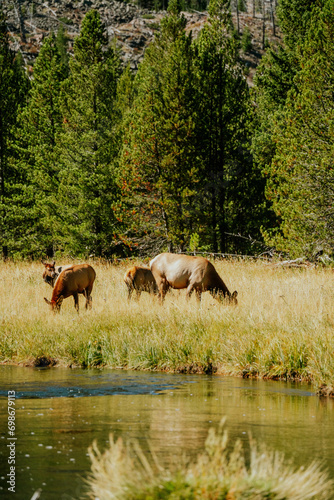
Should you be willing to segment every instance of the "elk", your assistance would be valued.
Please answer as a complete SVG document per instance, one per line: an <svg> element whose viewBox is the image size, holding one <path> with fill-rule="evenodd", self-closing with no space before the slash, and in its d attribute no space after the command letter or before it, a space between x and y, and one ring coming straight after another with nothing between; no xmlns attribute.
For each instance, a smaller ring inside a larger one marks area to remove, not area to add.
<svg viewBox="0 0 334 500"><path fill-rule="evenodd" d="M180 289L187 289L186 296L189 299L194 290L198 301L200 301L202 292L209 291L213 297L219 300L228 299L229 303L237 305L237 290L231 294L223 281L218 274L213 264L203 257L191 256L182 254L162 253L150 261L150 267L159 291L160 302L162 303L169 288Z"/></svg>
<svg viewBox="0 0 334 500"><path fill-rule="evenodd" d="M96 275L95 271L89 264L78 264L80 265L75 265L63 270L56 281L53 291L51 301L44 297L44 299L51 307L52 311L56 312L60 312L61 305L64 299L70 296L74 296L74 304L75 308L79 313L79 303L78 294L81 293L85 296L86 300L85 308L87 309L92 307L92 301L91 294Z"/></svg>
<svg viewBox="0 0 334 500"><path fill-rule="evenodd" d="M139 300L142 291L158 294L158 290L157 285L150 269L146 267L134 266L127 270L124 276L124 282L126 283L128 290L128 300L131 300L132 294L136 290L136 299Z"/></svg>
<svg viewBox="0 0 334 500"><path fill-rule="evenodd" d="M43 280L53 288L58 277L62 271L72 266L72 265L55 266L55 260L51 263L46 263L42 261L42 263L45 267L43 274Z"/></svg>

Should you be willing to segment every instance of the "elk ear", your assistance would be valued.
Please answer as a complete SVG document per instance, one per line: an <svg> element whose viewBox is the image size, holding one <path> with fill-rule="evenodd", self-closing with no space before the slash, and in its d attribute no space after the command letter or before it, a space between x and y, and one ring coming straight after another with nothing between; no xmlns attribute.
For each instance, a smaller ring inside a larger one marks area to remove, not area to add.
<svg viewBox="0 0 334 500"><path fill-rule="evenodd" d="M233 302L236 306L238 302L237 300L238 292L236 291L234 291L231 296L231 300L230 298L231 302Z"/></svg>
<svg viewBox="0 0 334 500"><path fill-rule="evenodd" d="M49 305L51 305L51 301L50 301L46 298L44 297L45 302Z"/></svg>

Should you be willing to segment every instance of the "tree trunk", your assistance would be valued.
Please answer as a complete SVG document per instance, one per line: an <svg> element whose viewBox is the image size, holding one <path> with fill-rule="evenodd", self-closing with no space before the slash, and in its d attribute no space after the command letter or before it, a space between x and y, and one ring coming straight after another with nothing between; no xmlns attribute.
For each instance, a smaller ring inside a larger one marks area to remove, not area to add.
<svg viewBox="0 0 334 500"><path fill-rule="evenodd" d="M218 251L217 233L216 232L217 220L216 213L217 209L216 202L216 190L214 186L213 185L212 192L211 202L212 222L212 233L213 243L212 241L213 248L213 252L217 253Z"/></svg>
<svg viewBox="0 0 334 500"><path fill-rule="evenodd" d="M3 132L1 116L0 114L0 200L4 205L5 199L5 167L6 157L4 140L2 132ZM2 244L2 257L5 261L8 257L8 248L5 244L3 235L1 236ZM2 223L3 225L6 215L5 210L4 208L1 215L2 217Z"/></svg>
<svg viewBox="0 0 334 500"><path fill-rule="evenodd" d="M210 122L209 129L210 133L209 148L209 172L211 172L211 177L209 185L210 194L211 198L211 224L212 244L213 252L217 253L218 251L217 232L216 234L217 222L217 215L216 192L216 159L214 153L217 149L212 142L213 136L213 131L216 129L214 125L214 112L215 112L213 100L211 94L210 117Z"/></svg>
<svg viewBox="0 0 334 500"><path fill-rule="evenodd" d="M173 251L173 245L171 241L169 239L169 222L168 215L165 210L163 204L164 206L164 197L162 192L161 190L160 195L162 203L161 214L162 212L162 218L164 223L166 240L167 241L168 251L171 252Z"/></svg>
<svg viewBox="0 0 334 500"><path fill-rule="evenodd" d="M273 36L276 36L275 23L274 11L273 7L272 0L270 0L271 15L272 21Z"/></svg>
<svg viewBox="0 0 334 500"><path fill-rule="evenodd" d="M25 31L24 20L21 9L21 5L22 4L18 3L18 13L20 28L21 39L22 43L26 43L26 35Z"/></svg>
<svg viewBox="0 0 334 500"><path fill-rule="evenodd" d="M262 27L262 50L266 49L265 48L265 0L263 0L262 5L262 22L263 20Z"/></svg>
<svg viewBox="0 0 334 500"><path fill-rule="evenodd" d="M225 234L226 230L225 223L226 225L225 214L225 203L226 199L225 186L225 180L224 149L223 118L222 114L223 104L223 98L222 91L224 87L222 79L223 79L223 64L220 58L219 77L219 89L220 87L219 100L218 123L219 127L218 131L219 135L219 159L218 163L219 167L218 195L219 207L219 217L218 221L220 246L220 251L224 253L226 252L226 239Z"/></svg>
<svg viewBox="0 0 334 500"><path fill-rule="evenodd" d="M239 18L239 6L238 4L239 0L236 0L236 9L237 25L237 30L238 36L240 31Z"/></svg>

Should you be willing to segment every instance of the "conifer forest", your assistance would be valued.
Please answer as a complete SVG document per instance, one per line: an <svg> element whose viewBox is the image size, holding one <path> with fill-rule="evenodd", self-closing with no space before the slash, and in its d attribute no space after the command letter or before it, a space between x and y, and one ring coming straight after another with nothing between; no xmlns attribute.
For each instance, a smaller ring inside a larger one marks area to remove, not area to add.
<svg viewBox="0 0 334 500"><path fill-rule="evenodd" d="M107 34L98 10L90 9L84 17L70 55L66 30L61 28L46 37L29 72L19 50L15 50L10 42L6 8L0 6L0 246L3 259L33 259L67 257L111 259L132 256L152 256L160 251L185 252L205 252L246 255L278 255L330 262L334 254L334 0L273 0L277 22L282 34L279 43L267 43L251 84L247 80L247 67L242 63L241 52L251 50L251 39L241 35L232 20L230 0L211 0L208 5L198 2L191 7L208 11L207 21L196 37L185 29L185 5L179 0L169 0L168 4L152 4L151 8L166 9L159 26L136 72L122 61L121 47Z"/></svg>

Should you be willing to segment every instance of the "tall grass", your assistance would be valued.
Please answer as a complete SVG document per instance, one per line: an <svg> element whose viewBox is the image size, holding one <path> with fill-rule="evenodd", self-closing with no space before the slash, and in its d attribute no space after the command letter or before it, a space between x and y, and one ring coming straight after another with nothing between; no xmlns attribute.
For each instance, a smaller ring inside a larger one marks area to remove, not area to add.
<svg viewBox="0 0 334 500"><path fill-rule="evenodd" d="M245 454L240 441L237 441L231 451L228 441L228 437L223 420L218 430L210 429L204 453L200 454L194 463L186 463L170 468L163 468L156 459L154 453L144 454L138 443L134 441L124 444L120 437L116 442L111 434L109 447L104 453L100 452L95 441L88 451L92 462L91 471L88 481L89 489L88 498L93 499L136 500L165 499L174 500L179 499L198 500L202 499L213 500L327 500L333 497L333 483L317 463L313 462L310 466L297 469L290 463L286 461L283 454L271 451L262 445L258 446L251 438L249 459L245 460Z"/></svg>
<svg viewBox="0 0 334 500"><path fill-rule="evenodd" d="M42 281L43 266L36 263L0 263L0 362L32 364L55 362L64 365L94 366L99 365L137 369L210 372L272 378L302 379L311 382L325 394L332 394L334 386L334 275L331 269L285 269L266 263L234 262L221 261L214 264L231 291L238 290L238 307L220 304L207 293L203 294L202 303L199 307L194 296L187 303L184 291L171 291L162 307L154 296L143 293L139 302L128 303L126 287L122 279L127 265L112 266L97 262L92 263L98 275L93 290L93 310L85 312L84 299L80 297L80 315L75 312L73 298L64 299L60 315L53 315L42 297L51 298L52 288Z"/></svg>

